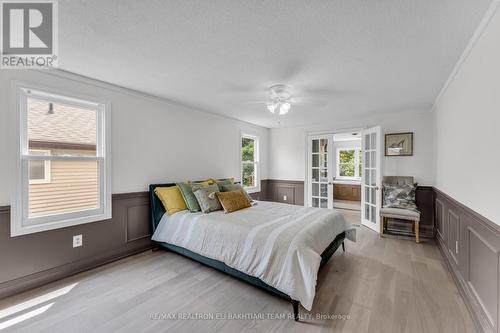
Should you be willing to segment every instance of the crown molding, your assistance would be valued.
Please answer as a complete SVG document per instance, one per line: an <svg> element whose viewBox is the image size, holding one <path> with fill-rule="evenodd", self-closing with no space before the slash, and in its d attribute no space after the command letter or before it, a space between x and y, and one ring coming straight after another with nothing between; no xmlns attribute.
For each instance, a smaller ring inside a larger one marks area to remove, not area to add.
<svg viewBox="0 0 500 333"><path fill-rule="evenodd" d="M434 102L432 106L432 111L434 112L440 101L442 97L445 93L460 71L463 65L468 58L474 48L486 29L489 25L492 19L500 6L500 0L493 0L489 7L468 43L465 49L462 53L458 61L455 65L451 73L437 97Z"/></svg>

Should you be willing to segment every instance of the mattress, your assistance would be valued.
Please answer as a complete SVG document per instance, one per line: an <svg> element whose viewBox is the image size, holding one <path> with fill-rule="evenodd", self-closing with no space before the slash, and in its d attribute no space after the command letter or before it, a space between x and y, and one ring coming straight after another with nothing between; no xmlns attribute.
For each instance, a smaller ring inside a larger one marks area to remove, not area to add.
<svg viewBox="0 0 500 333"><path fill-rule="evenodd" d="M228 266L259 279L301 303L307 310L311 309L315 294L317 276L321 260L321 254L339 233L345 232L348 239L355 241L355 229L342 215L335 210L305 207L271 202L259 202L250 208L227 214L222 211L207 214L184 211L170 215L164 214L152 238L154 241L167 243L182 247L203 256L223 262Z"/></svg>

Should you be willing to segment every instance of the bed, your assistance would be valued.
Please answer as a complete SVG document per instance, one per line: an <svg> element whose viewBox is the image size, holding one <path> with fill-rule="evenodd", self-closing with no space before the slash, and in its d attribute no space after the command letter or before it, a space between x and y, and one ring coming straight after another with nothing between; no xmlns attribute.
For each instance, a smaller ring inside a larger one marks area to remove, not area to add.
<svg viewBox="0 0 500 333"><path fill-rule="evenodd" d="M312 308L318 272L341 245L345 252L344 241L346 237L355 241L355 231L339 212L331 210L260 201L250 208L227 214L222 211L207 214L184 211L170 215L166 214L163 205L154 192L156 187L176 186L174 183L150 185L152 241L155 249L163 248L185 256L254 285L291 302L293 307L293 319L298 320L298 307L300 302L308 311Z"/></svg>

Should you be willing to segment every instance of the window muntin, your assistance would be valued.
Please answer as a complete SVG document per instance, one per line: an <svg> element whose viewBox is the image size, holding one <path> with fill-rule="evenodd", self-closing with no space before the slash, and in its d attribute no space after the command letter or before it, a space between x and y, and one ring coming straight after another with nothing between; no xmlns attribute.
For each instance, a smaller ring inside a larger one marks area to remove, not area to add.
<svg viewBox="0 0 500 333"><path fill-rule="evenodd" d="M25 88L19 88L20 104L19 102L21 127L20 138L20 151L19 158L21 169L18 179L17 204L11 225L12 235L18 235L106 219L111 218L111 200L109 182L109 162L107 157L105 125L105 105ZM44 180L40 181L43 166Z"/></svg>
<svg viewBox="0 0 500 333"><path fill-rule="evenodd" d="M356 148L337 148L336 169L336 178L340 179L361 180L361 172L362 168L361 163L362 153L360 149Z"/></svg>
<svg viewBox="0 0 500 333"><path fill-rule="evenodd" d="M246 189L251 192L255 192L260 190L259 167L258 169L259 159L259 142L257 137L249 135L241 135L241 178L242 186Z"/></svg>

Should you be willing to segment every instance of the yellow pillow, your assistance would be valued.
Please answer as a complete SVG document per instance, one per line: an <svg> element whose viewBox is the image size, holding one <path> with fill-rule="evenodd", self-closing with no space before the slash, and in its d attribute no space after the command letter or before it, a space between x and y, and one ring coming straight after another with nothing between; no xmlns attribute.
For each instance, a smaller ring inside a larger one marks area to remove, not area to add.
<svg viewBox="0 0 500 333"><path fill-rule="evenodd" d="M251 204L241 189L237 190L228 192L216 192L217 197L221 204L224 209L225 213L229 213L246 208L251 207Z"/></svg>
<svg viewBox="0 0 500 333"><path fill-rule="evenodd" d="M159 198L162 202L165 208L166 212L170 215L180 211L186 210L187 208L186 204L182 196L180 189L176 186L172 186L168 187L159 187L155 188L155 193Z"/></svg>

